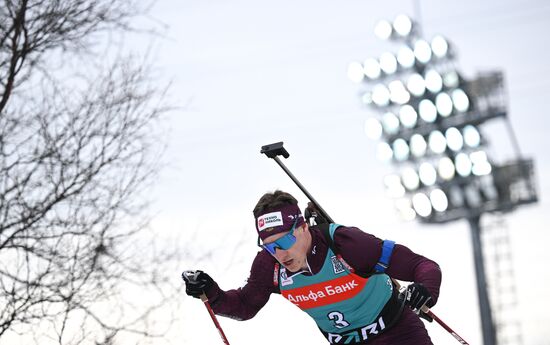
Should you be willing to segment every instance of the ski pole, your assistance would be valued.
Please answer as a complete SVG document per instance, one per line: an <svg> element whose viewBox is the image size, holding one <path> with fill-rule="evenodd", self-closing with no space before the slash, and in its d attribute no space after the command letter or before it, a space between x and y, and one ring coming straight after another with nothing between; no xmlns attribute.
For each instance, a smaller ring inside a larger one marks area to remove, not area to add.
<svg viewBox="0 0 550 345"><path fill-rule="evenodd" d="M331 223L335 223L332 219L313 197L281 161L278 156L282 156L287 159L290 156L287 150L283 146L283 142L274 143L262 146L260 153L264 154L269 158L273 158L276 162L295 183L301 190L315 205L323 217L324 217ZM424 305L421 310L435 321L446 330L457 340L462 344L469 345L468 343L431 311L428 307ZM399 290L400 285L393 277L392 280L396 285Z"/></svg>
<svg viewBox="0 0 550 345"><path fill-rule="evenodd" d="M446 324L438 317L424 304L417 313L417 314L421 313L425 314L434 320L454 337L458 341L462 344L469 345L469 343L467 342ZM404 295L402 299L406 300L408 295L410 292L404 288L400 293L400 295ZM395 285L397 289L401 289L401 286L399 282L393 278L391 278Z"/></svg>
<svg viewBox="0 0 550 345"><path fill-rule="evenodd" d="M264 154L269 158L273 158L276 162L295 183L301 190L309 199L310 201L314 203L317 209L325 219L326 219L331 223L335 223L332 219L327 213L313 197L297 179L281 161L278 156L281 155L285 158L289 158L289 154L283 146L283 142L278 142L271 144L262 146L260 153Z"/></svg>
<svg viewBox="0 0 550 345"><path fill-rule="evenodd" d="M469 345L469 343L467 342L452 329L446 324L438 317L426 306L424 305L421 309L421 311L428 315L430 317L434 320L447 331L459 342L462 344Z"/></svg>
<svg viewBox="0 0 550 345"><path fill-rule="evenodd" d="M224 344L229 345L230 345L218 321L216 316L213 311L208 300L208 298L204 292L200 295L201 302L202 301L203 302L207 310L221 337ZM185 281L191 281L195 279L196 279L197 272L195 271L185 271L181 274Z"/></svg>
<svg viewBox="0 0 550 345"><path fill-rule="evenodd" d="M221 337L224 344L229 345L230 345L214 313L208 301L208 300L207 296L203 293L200 297L201 301L202 300L206 307Z"/></svg>

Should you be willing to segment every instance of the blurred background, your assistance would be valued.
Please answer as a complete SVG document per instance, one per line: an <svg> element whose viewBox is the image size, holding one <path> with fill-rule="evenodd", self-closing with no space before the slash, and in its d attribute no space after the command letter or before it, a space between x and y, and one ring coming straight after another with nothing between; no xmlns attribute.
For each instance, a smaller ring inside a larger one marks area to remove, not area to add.
<svg viewBox="0 0 550 345"><path fill-rule="evenodd" d="M444 212L429 204L410 205L406 211L396 209L396 197L388 189L388 175L402 176L402 168L421 164L408 149L406 157L397 159L393 140L400 136L384 128L380 140L372 140L373 119L381 119L388 109L374 103L372 91L377 82L393 80L392 73L381 72L382 80L352 73L369 58L379 59L385 51L396 55L405 40L381 40L374 31L382 18L392 23L399 14L411 17L419 35L429 42L439 34L449 41L453 63L434 56L431 62L419 63L422 76L433 62L436 70L457 71L466 94L476 89L471 82L498 71L497 95L501 112L489 120L465 116L461 124L446 124L441 133L452 126L461 129L469 123L477 126L492 170L478 175L471 172L457 177L461 190L518 158L532 159L535 197L509 212L480 212L480 239L493 319L499 322L495 344L550 345L547 286L550 281L548 238L550 183L544 178L550 167L545 154L550 123L544 112L550 85L549 59L550 3L540 0L439 1L429 0L380 2L370 1L292 1L262 2L247 0L178 2L158 0L148 8L148 15L137 20L137 26L157 28L146 40L137 32L124 36L124 46L152 62L153 85L170 85L164 99L172 106L159 122L164 131L155 143L164 147L159 171L142 197L151 200L150 239L144 239L141 253L175 253L166 261L141 260L141 266L158 268L175 289L148 327L163 333L139 341L154 344L223 343L201 302L184 295L180 274L185 269L203 269L225 289L240 287L246 279L257 249L252 210L261 194L281 188L298 198L303 211L308 200L274 162L259 153L262 145L283 141L291 156L283 161L337 223L358 227L381 238L392 239L439 263L443 273L440 298L433 311L471 344L484 344L476 273L481 261L474 259L471 225L460 213L452 222L438 217L459 204L448 199ZM222 317L218 318L231 344L321 344L326 342L312 320L277 294L252 320L241 322ZM435 345L459 343L435 322L425 324ZM418 192L434 190L433 183L413 183L396 196L411 198ZM112 344L135 344L136 332L120 332L113 336ZM29 337L13 331L5 336L9 344L30 344ZM388 138L392 156L386 161L380 160L381 145ZM409 138L425 119L419 113L415 123L404 129ZM126 293L126 298L146 302L138 287ZM467 213L485 209L464 202ZM471 115L476 95L471 95L471 107L462 111ZM479 202L490 205L490 191ZM405 104L409 100L391 101L387 104ZM423 127L427 141L431 126ZM487 210L499 210L494 201ZM155 250L146 246L154 238ZM506 244L500 254L497 242ZM512 294L500 289L506 283ZM472 146L468 154L482 149ZM454 87L445 85L449 95Z"/></svg>
<svg viewBox="0 0 550 345"><path fill-rule="evenodd" d="M471 80L483 72L503 72L508 115L523 156L534 159L540 200L503 216L503 223L497 224L501 216L485 215L481 219L486 235L483 242L488 281L496 264L490 255L499 229L509 233L511 261L517 300L514 313L520 325L521 340L507 340L515 344L548 344L545 287L550 277L544 262L548 262L544 227L549 223L544 172L548 167L544 154L548 122L543 113L543 98L549 87L546 42L548 4L541 1L494 1L484 2L398 1L386 3L364 1L255 3L250 1L190 3L178 6L157 4L157 16L169 24L173 44L162 44L161 64L175 75L174 89L181 90L179 97L188 101L186 110L174 118L168 161L180 165L165 176L167 189L159 188L159 200L165 205L156 225L166 231L188 232L198 229L197 248L213 246L219 249L211 260L195 264L211 273L224 289L239 286L248 274L249 264L254 255L251 210L258 198L266 191L281 189L296 194L304 209L307 200L275 163L259 154L259 146L283 140L291 156L284 163L337 222L357 226L382 238L391 238L438 262L444 270L440 301L433 311L472 344L483 344L470 227L466 219L443 224L426 224L401 219L384 187L384 176L396 171L396 166L377 159L378 142L365 136L365 120L381 113L362 102L365 80L359 86L347 77L349 63L379 57L386 51L397 53L400 44L379 39L373 31L380 19L392 21L400 14L407 14L420 25L422 36L428 41L438 34L450 40L455 53L455 66L464 78ZM293 343L323 343L312 322L274 296L268 305L251 321L244 323L221 319L230 340L236 343L279 343L283 340ZM516 155L514 144L501 120L491 120L482 130L490 148L489 154L501 163L513 160ZM194 301L185 301L184 305L197 311L182 327L210 327L208 317ZM451 344L456 341L438 325L429 323L428 328L435 344ZM205 330L193 340L207 336Z"/></svg>

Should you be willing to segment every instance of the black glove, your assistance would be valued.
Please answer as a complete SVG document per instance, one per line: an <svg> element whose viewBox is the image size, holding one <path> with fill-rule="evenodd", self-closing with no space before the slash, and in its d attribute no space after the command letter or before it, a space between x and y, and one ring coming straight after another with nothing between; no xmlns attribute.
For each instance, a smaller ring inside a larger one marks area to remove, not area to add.
<svg viewBox="0 0 550 345"><path fill-rule="evenodd" d="M204 293L212 287L214 283L213 279L206 273L200 270L195 271L185 271L182 273L182 277L185 282L186 286L186 294L193 297L198 298Z"/></svg>
<svg viewBox="0 0 550 345"><path fill-rule="evenodd" d="M420 283L411 283L407 288L405 292L405 304L415 311L420 311L421 307L427 303L432 298L430 292Z"/></svg>

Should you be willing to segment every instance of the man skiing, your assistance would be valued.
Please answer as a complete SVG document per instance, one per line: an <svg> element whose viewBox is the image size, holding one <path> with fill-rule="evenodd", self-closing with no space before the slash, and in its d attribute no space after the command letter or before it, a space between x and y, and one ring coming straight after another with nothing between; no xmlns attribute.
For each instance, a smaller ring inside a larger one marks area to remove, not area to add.
<svg viewBox="0 0 550 345"><path fill-rule="evenodd" d="M187 294L194 297L206 294L216 314L240 320L250 319L265 305L271 293L279 293L312 317L330 344L360 344L379 345L394 344L428 345L432 343L423 323L420 319L422 305L433 306L437 301L441 279L441 271L435 262L413 252L405 246L382 240L357 228L330 224L322 224L310 227L305 221L293 196L280 190L262 195L253 211L258 235L258 244L263 248L254 259L247 283L241 288L225 291L207 274L201 271L193 275L184 275ZM392 278L412 282L403 294L399 294Z"/></svg>

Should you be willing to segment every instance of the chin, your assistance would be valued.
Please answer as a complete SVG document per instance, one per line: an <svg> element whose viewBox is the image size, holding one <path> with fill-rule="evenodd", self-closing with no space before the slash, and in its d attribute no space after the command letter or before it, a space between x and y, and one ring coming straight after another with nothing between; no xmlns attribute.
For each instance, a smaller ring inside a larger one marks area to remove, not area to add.
<svg viewBox="0 0 550 345"><path fill-rule="evenodd" d="M300 270L301 269L301 265L297 264L298 263L294 263L289 266L285 266L285 268L291 272L296 272Z"/></svg>

